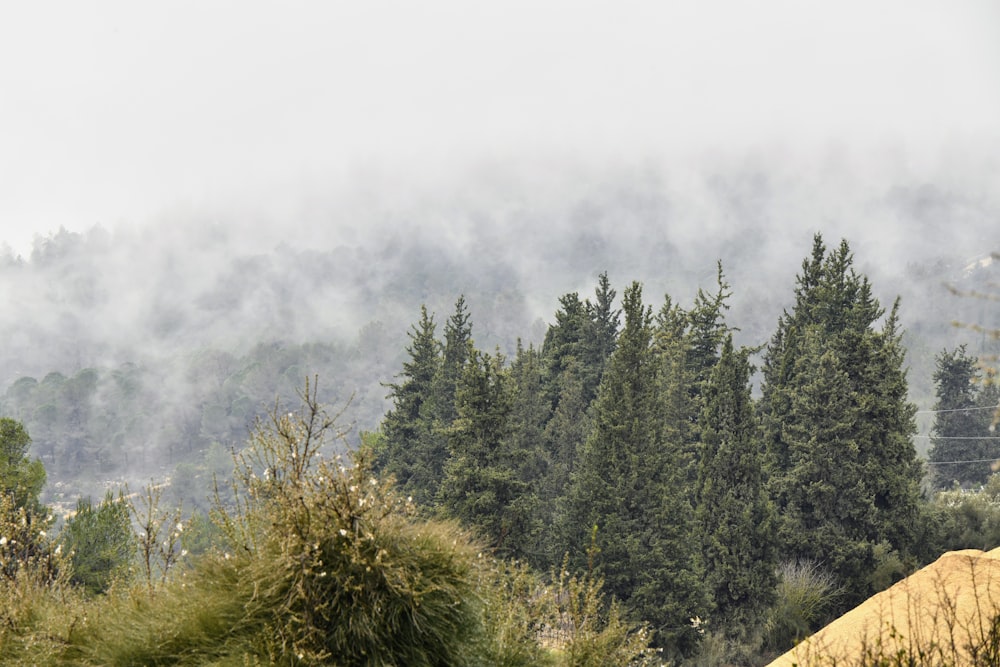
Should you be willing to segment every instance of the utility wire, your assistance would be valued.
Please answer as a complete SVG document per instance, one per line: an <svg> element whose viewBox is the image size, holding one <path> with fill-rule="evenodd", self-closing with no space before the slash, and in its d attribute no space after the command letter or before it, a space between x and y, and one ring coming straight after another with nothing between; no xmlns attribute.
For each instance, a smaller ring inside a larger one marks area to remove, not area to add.
<svg viewBox="0 0 1000 667"><path fill-rule="evenodd" d="M919 410L914 414L935 414L940 413L961 412L987 410L996 410L1000 409L1000 406L990 406L986 407L974 407L937 410Z"/></svg>
<svg viewBox="0 0 1000 667"><path fill-rule="evenodd" d="M945 461L923 461L928 465L943 465L954 464L977 463L987 463L985 462L993 463L1000 460L1000 456L996 458L973 460Z"/></svg>
<svg viewBox="0 0 1000 667"><path fill-rule="evenodd" d="M923 438L932 438L938 440L1000 440L1000 436L937 436L926 434L917 434L912 437Z"/></svg>

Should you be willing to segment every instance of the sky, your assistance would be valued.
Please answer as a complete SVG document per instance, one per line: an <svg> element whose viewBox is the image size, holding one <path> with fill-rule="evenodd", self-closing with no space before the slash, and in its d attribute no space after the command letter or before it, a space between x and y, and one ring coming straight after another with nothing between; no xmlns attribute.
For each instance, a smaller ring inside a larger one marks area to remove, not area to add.
<svg viewBox="0 0 1000 667"><path fill-rule="evenodd" d="M856 165L887 158L897 169L976 172L976 162L1000 155L1000 4L994 0L767 0L488 2L428 0L417 2L120 1L67 2L43 1L0 3L0 240L23 254L35 238L63 227L74 230L165 225L182 214L259 216L275 224L300 215L316 197L367 187L447 190L459 174L495 163L511 170L652 162L686 164L739 153L818 156L851 154Z"/></svg>

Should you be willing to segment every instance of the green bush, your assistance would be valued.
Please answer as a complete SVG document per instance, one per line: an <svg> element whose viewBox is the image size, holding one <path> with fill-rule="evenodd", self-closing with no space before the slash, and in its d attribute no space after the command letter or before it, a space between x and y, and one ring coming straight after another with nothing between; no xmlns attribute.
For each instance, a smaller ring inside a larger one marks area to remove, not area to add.
<svg viewBox="0 0 1000 667"><path fill-rule="evenodd" d="M82 586L90 593L105 593L115 581L126 578L136 552L136 544L132 529L128 501L122 494L116 498L110 491L96 508L89 498L79 500L75 512L66 522L59 536L64 552L68 554L72 567L71 582Z"/></svg>

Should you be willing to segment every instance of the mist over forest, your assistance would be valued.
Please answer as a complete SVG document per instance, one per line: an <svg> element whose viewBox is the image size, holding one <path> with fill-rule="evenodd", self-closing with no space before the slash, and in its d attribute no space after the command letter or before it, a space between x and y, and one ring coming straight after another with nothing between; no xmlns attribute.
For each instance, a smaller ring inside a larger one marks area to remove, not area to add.
<svg viewBox="0 0 1000 667"><path fill-rule="evenodd" d="M221 451L240 443L254 419L277 399L291 402L307 376L319 374L322 400L347 408L345 416L357 432L375 428L387 407L385 386L401 368L409 330L423 304L442 321L460 294L467 300L477 347L512 355L518 341L539 346L562 293L592 294L597 275L605 270L616 287L638 279L653 300L667 294L682 305L713 284L718 260L733 291L729 321L740 345L764 345L793 295L794 277L814 233L850 242L858 269L867 275L884 307L900 295L912 400L925 409L933 400L933 354L967 342L973 355L994 352L996 344L952 321L997 325L989 302L956 296L949 288L972 290L996 278L988 253L999 247L1000 198L985 176L959 179L953 171L934 182L900 168L881 180L835 153L820 164L745 158L681 169L642 164L587 168L577 165L483 163L459 177L402 189L386 173L336 189L274 219L178 209L146 227L115 228L97 224L82 233L60 229L36 238L29 253L0 249L0 293L6 305L0 324L0 408L26 423L49 474L50 491L73 479L66 492L97 494L106 481L172 476L178 464L197 464L190 477L227 464Z"/></svg>

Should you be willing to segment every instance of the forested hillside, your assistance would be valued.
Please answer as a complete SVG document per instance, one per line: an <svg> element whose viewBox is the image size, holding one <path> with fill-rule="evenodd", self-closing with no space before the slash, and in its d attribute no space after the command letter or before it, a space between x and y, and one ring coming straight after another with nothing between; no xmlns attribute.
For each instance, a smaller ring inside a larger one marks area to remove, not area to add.
<svg viewBox="0 0 1000 667"><path fill-rule="evenodd" d="M421 303L442 317L461 293L475 318L477 347L514 357L518 340L539 347L566 291L587 292L602 271L620 287L639 279L649 299L669 292L681 301L713 282L718 259L734 289L728 311L736 344L756 347L766 343L782 310L789 307L788 287L797 269L799 247L808 243L809 230L796 239L771 227L796 211L804 192L781 193L764 171L727 168L704 180L704 199L695 201L648 173L628 181L624 174L591 189L559 183L564 202L518 182L470 180L465 199L442 201L432 197L373 208L369 199L349 203L329 229L312 221L289 226L284 238L225 220L175 220L172 225L138 231L109 231L97 226L83 234L64 231L37 238L31 253L0 252L0 288L5 300L0 357L0 409L30 426L37 454L50 470L49 496L101 495L106 481L169 476L206 478L216 452L241 441L254 418L278 397L289 398L306 374L323 376L324 401L351 400L350 416L360 430L373 430L387 408L386 388L404 360L405 334ZM989 302L953 294L945 285L982 292L995 270L978 253L989 247L989 203L929 187L897 187L876 197L863 216L891 219L913 231L888 243L872 228L848 224L858 235L851 248L883 304L902 296L899 319L911 398L924 410L933 406L935 354L964 342L973 356L995 352L995 341L951 322L990 323ZM948 247L933 243L934 220L959 219L966 233ZM920 453L929 449L930 416L918 415ZM687 211L705 221L701 236L678 222ZM737 216L742 224L727 230L726 221Z"/></svg>
<svg viewBox="0 0 1000 667"><path fill-rule="evenodd" d="M17 378L3 395L5 479L3 560L13 595L30 584L43 601L69 585L83 615L121 604L114 586L147 586L151 606L128 622L157 637L185 614L169 610L198 595L211 628L232 638L223 643L175 629L189 648L121 643L113 624L96 624L74 639L72 621L55 610L25 615L69 628L65 647L41 639L47 649L85 665L121 651L190 651L192 655L260 656L284 636L316 665L359 641L338 623L345 615L380 633L368 596L387 594L384 604L404 604L379 582L401 566L416 580L440 572L431 587L454 600L455 615L436 619L468 642L434 647L374 638L350 664L368 664L366 655L455 651L454 664L517 654L516 664L579 664L570 656L586 642L588 659L624 664L645 655L693 665L720 661L752 666L949 549L1000 545L996 482L990 473L997 396L988 355L993 335L982 304L995 264L989 259L964 267L948 290L960 321L941 330L978 339L977 355L963 344L932 355L930 462L921 459L900 297L885 305L846 239L832 245L817 233L764 340L751 346L734 311L740 286L717 261L708 281L688 292L651 297L646 284L634 279L619 289L608 273L596 274L590 292L565 291L547 325L527 316L527 297L493 301L483 337L474 305L489 292L458 295L448 308L418 306L397 353L387 353L396 337L382 322L368 322L351 342L297 340L295 309L288 311L288 337L226 351L179 313L173 328L204 339L192 353L154 329L133 351L141 361ZM271 599L241 622L231 616L252 583L301 592ZM17 617L10 636L17 651L38 640L34 623ZM329 438L321 400L357 420ZM139 470L153 482L127 497L112 493ZM327 588L325 567L333 562L356 586ZM581 634L583 609L605 610L595 635ZM47 265L38 257L5 267L31 275ZM423 545L397 560L400 535L411 535ZM270 409L244 450L240 433ZM307 402L304 414L281 412L299 394ZM80 335L78 354L96 354L92 339ZM525 334L489 344L520 322ZM48 513L52 502L68 512L62 525ZM231 595L214 588L219 576L233 580ZM324 381L302 387L297 378L324 373ZM69 248L93 239L62 234ZM475 550L485 565L468 569ZM345 449L358 450L344 466Z"/></svg>

